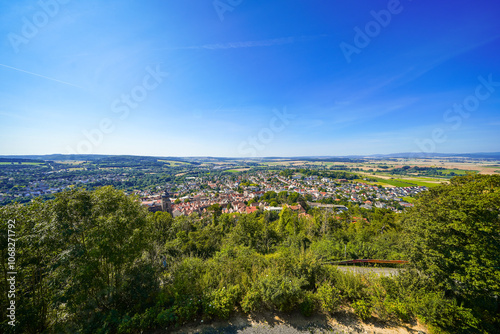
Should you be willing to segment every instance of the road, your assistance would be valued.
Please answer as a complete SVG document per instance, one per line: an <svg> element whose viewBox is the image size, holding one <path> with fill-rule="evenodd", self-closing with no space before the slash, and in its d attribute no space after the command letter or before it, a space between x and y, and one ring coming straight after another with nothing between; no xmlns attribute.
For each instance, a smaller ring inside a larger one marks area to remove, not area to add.
<svg viewBox="0 0 500 334"><path fill-rule="evenodd" d="M338 265L340 266L335 266L340 270L346 272L354 272L354 273L366 275L370 273L374 273L378 275L389 276L394 275L398 275L399 268L372 267L352 266L346 266Z"/></svg>

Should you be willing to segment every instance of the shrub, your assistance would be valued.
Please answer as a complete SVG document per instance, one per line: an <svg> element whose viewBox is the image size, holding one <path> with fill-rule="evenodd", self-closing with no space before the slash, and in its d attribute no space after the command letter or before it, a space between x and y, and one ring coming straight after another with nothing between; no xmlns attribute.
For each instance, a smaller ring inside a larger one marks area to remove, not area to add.
<svg viewBox="0 0 500 334"><path fill-rule="evenodd" d="M308 317L312 315L314 313L315 309L316 302L315 297L313 293L309 291L306 291L304 295L303 299L300 305L299 305L301 313L305 316Z"/></svg>
<svg viewBox="0 0 500 334"><path fill-rule="evenodd" d="M296 308L299 302L302 298L303 293L302 286L305 280L296 277L278 274L274 275L269 274L260 279L258 283L258 290L263 302L269 307L278 309L280 311L290 311Z"/></svg>
<svg viewBox="0 0 500 334"><path fill-rule="evenodd" d="M356 314L357 315L364 321L371 317L372 309L372 305L364 299L360 299L351 304Z"/></svg>
<svg viewBox="0 0 500 334"><path fill-rule="evenodd" d="M395 299L385 299L384 304L388 313L395 316L395 317L404 322L410 322L414 317L413 311L410 304L410 301L405 301L399 298Z"/></svg>
<svg viewBox="0 0 500 334"><path fill-rule="evenodd" d="M431 292L423 295L418 300L416 309L417 315L423 322L434 327L457 333L479 332L480 322L474 315L471 309L458 305L455 299L445 299L442 293Z"/></svg>
<svg viewBox="0 0 500 334"><path fill-rule="evenodd" d="M321 310L327 313L331 313L337 310L341 305L342 299L342 295L340 290L329 283L325 281L318 289L316 295L320 305Z"/></svg>
<svg viewBox="0 0 500 334"><path fill-rule="evenodd" d="M175 313L180 323L184 323L191 320L195 318L195 317L201 309L202 304L200 299L196 297L192 297L187 299L179 301L176 301L175 309Z"/></svg>
<svg viewBox="0 0 500 334"><path fill-rule="evenodd" d="M174 308L169 308L161 311L157 316L156 321L159 326L164 328L165 327L175 324L177 321L177 317Z"/></svg>
<svg viewBox="0 0 500 334"><path fill-rule="evenodd" d="M362 276L348 272L338 274L338 280L336 285L343 293L343 294L348 300L353 301L364 298L367 294L366 289L367 287Z"/></svg>
<svg viewBox="0 0 500 334"><path fill-rule="evenodd" d="M126 334L139 332L143 330L154 328L156 323L157 309L155 308L149 308L143 313L136 313L131 319L129 316L125 316L122 321L118 328L118 333L126 333Z"/></svg>
<svg viewBox="0 0 500 334"><path fill-rule="evenodd" d="M158 307L151 307L153 308L148 308L145 312L136 314L131 318L127 315L121 319L121 322L118 328L117 332L121 334L140 333L146 330L157 328L159 326L164 328L164 327L172 325L176 323L177 319L173 308L166 309L162 310Z"/></svg>
<svg viewBox="0 0 500 334"><path fill-rule="evenodd" d="M389 312L388 307L388 299L389 297L386 290L383 285L382 278L376 278L370 281L371 284L368 289L372 306L372 310L377 316L380 320L386 321L393 320L394 315Z"/></svg>
<svg viewBox="0 0 500 334"><path fill-rule="evenodd" d="M199 295L204 292L200 284L200 279L205 271L206 266L203 260L196 258L186 258L174 266L171 276L174 277L171 288L174 291L177 298L189 296Z"/></svg>
<svg viewBox="0 0 500 334"><path fill-rule="evenodd" d="M321 267L317 277L318 282L325 281L329 281L336 284L338 281L340 276L344 273L340 271L336 266L330 265L323 265Z"/></svg>
<svg viewBox="0 0 500 334"><path fill-rule="evenodd" d="M258 290L252 288L247 291L241 302L241 306L243 311L246 313L258 310L261 306L261 298Z"/></svg>
<svg viewBox="0 0 500 334"><path fill-rule="evenodd" d="M133 321L128 315L123 318L121 323L118 328L118 333L121 334L125 334L132 333L134 328L138 322L137 320Z"/></svg>
<svg viewBox="0 0 500 334"><path fill-rule="evenodd" d="M230 313L234 310L236 302L239 296L241 291L239 285L229 287L227 290L225 287L215 290L208 294L203 303L204 314L210 317L217 317L223 319L229 318Z"/></svg>

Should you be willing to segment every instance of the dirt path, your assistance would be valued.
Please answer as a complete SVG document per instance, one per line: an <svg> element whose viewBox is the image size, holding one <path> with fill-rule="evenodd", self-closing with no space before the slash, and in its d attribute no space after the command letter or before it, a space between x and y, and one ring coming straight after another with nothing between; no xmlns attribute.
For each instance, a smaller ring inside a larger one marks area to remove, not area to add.
<svg viewBox="0 0 500 334"><path fill-rule="evenodd" d="M321 314L317 314L306 318L299 313L285 314L273 312L261 312L249 315L241 314L237 314L226 321L218 321L204 324L199 321L176 331L171 332L177 334L193 334L197 333L212 334L288 334L331 333L374 334L424 334L428 333L426 328L418 323L408 324L391 324L378 321L372 318L372 321L363 322L349 310L342 310L335 313L332 317ZM162 334L167 332L158 332L155 334Z"/></svg>

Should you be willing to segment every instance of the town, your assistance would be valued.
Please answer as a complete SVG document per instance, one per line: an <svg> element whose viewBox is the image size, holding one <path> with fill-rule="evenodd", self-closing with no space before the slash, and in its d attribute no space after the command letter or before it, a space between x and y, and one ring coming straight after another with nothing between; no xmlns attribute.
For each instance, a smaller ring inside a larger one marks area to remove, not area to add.
<svg viewBox="0 0 500 334"><path fill-rule="evenodd" d="M89 190L108 185L137 197L149 211L165 211L161 202L167 190L170 204L168 211L174 216L205 213L210 206L218 205L224 213L249 213L259 210L281 211L284 203L307 215L307 209L320 206L335 211L352 206L368 210L376 208L391 210L398 213L411 206L416 195L442 182L447 182L453 176L468 173L499 173L496 160L473 158L410 159L406 158L341 158L315 159L271 158L258 160L230 158L163 158L140 156L73 156L56 155L44 156L0 157L0 205L15 203L26 203L37 197L46 200L53 199L56 194L69 189L82 188ZM287 201L279 200L291 196Z"/></svg>
<svg viewBox="0 0 500 334"><path fill-rule="evenodd" d="M307 209L319 205L328 208L346 208L351 204L367 210L374 208L386 208L399 213L407 207L412 207L412 198L419 193L428 189L429 183L410 182L406 183L394 183L406 186L394 186L378 182L369 176L362 174L364 160L348 160L346 167L335 163L328 165L312 165L305 160L291 166L270 164L264 160L257 164L252 161L232 160L221 163L211 159L183 160L167 160L150 157L104 157L96 156L83 160L63 160L21 159L4 158L0 163L0 204L25 203L39 196L45 200L54 198L54 195L65 190L77 188L93 189L97 187L109 185L135 196L151 211L165 211L161 204L165 190L171 203L169 211L174 217L205 212L210 206L219 205L223 213L250 213L259 209L279 211L283 208L281 198L287 194L292 195L291 207L306 214ZM372 162L368 161L367 167L372 167Z"/></svg>
<svg viewBox="0 0 500 334"><path fill-rule="evenodd" d="M269 172L257 172L246 176L238 176L234 181L234 177L196 178L192 177L176 187L177 191L171 194L168 200L172 202L171 213L174 217L181 215L187 215L206 212L210 206L217 205L223 208L222 213L252 213L258 209L279 211L283 208L272 198L284 193L294 193L300 195L307 200L306 205L311 206L317 206L323 203L333 202L339 204L322 204L323 207L328 207L346 211L347 207L343 204L351 203L359 206L364 209L370 210L374 207L381 208L387 208L399 213L405 207L410 207L414 204L406 202L404 198L410 198L423 191L428 190L425 186L385 188L381 186L376 186L361 182L349 182L345 179L319 178L315 176L305 177L299 174L288 177ZM163 210L164 194L136 191L135 194L141 196L143 205L153 212ZM298 202L292 209L305 213L305 208Z"/></svg>

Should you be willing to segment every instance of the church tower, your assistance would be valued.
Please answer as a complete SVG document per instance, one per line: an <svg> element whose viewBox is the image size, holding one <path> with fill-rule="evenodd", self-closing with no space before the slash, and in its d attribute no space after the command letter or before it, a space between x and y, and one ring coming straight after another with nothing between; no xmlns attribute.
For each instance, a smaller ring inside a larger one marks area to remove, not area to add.
<svg viewBox="0 0 500 334"><path fill-rule="evenodd" d="M170 213L172 216L172 202L171 204L169 193L165 190L164 194L162 195L161 200L162 211Z"/></svg>

